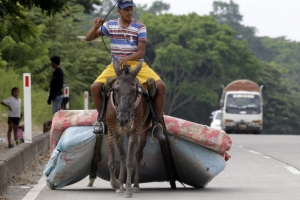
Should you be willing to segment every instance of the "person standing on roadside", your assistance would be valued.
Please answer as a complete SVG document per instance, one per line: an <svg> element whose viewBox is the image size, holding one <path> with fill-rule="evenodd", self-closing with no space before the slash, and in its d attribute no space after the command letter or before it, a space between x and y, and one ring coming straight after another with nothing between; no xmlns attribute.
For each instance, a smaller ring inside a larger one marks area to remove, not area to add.
<svg viewBox="0 0 300 200"><path fill-rule="evenodd" d="M2 105L8 107L9 111L8 116L8 130L7 134L8 144L8 148L13 148L14 146L11 135L11 134L13 130L15 142L16 146L22 142L18 139L17 130L18 132L18 127L22 118L21 109L21 99L19 98L19 94L20 90L16 87L13 87L11 91L11 96L1 102Z"/></svg>
<svg viewBox="0 0 300 200"><path fill-rule="evenodd" d="M64 75L62 70L60 67L60 57L56 56L54 56L50 58L52 67L53 68L55 69L53 73L50 85L50 88L49 97L47 101L48 104L51 105L51 101L53 101L53 114L54 114L59 110L61 109L61 103L63 99L63 89Z"/></svg>

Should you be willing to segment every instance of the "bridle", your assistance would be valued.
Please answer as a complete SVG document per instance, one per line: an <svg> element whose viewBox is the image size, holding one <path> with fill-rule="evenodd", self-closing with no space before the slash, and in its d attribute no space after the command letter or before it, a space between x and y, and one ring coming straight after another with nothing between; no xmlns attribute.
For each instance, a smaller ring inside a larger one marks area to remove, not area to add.
<svg viewBox="0 0 300 200"><path fill-rule="evenodd" d="M111 102L116 112L117 119L119 115L121 112L125 113L123 112L129 113L130 128L132 128L133 127L134 115L136 107L138 106L141 99L142 94L143 94L142 90L143 90L142 86L141 86L135 77L129 76L118 76L116 81L123 81L128 80L134 82L135 86L136 89L134 94L131 94L136 96L136 97L135 101L127 109L125 108L119 108L119 104L116 104L114 96L114 92L115 93L119 92L115 89L114 84L113 87L111 89ZM125 97L121 97L120 101L126 101Z"/></svg>

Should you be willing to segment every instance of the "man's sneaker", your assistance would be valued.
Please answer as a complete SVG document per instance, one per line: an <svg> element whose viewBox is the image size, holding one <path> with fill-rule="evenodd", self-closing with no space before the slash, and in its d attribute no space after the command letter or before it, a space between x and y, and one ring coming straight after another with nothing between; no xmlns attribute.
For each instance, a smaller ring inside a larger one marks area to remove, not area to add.
<svg viewBox="0 0 300 200"><path fill-rule="evenodd" d="M163 133L163 128L161 124L157 122L153 123L154 125L152 128L152 133L153 137L157 138L156 139L164 141L166 139Z"/></svg>
<svg viewBox="0 0 300 200"><path fill-rule="evenodd" d="M9 148L14 148L14 145L13 144L9 144L8 147Z"/></svg>

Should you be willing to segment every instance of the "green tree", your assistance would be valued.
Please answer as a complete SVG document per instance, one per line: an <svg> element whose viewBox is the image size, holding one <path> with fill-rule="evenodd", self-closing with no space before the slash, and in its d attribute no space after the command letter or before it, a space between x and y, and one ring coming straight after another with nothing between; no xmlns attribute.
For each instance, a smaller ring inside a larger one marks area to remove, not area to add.
<svg viewBox="0 0 300 200"><path fill-rule="evenodd" d="M262 43L261 39L255 35L257 31L256 27L252 27L246 26L242 24L243 16L240 14L239 9L239 5L235 3L231 0L229 3L218 1L214 1L213 4L213 11L209 15L213 16L216 21L221 24L226 24L232 28L236 33L235 38L239 40L243 40L247 41L248 48L252 50L259 59L265 61L270 61L276 56L277 52L265 47Z"/></svg>
<svg viewBox="0 0 300 200"><path fill-rule="evenodd" d="M229 25L236 33L236 39L247 41L248 48L252 50L259 59L266 62L258 75L260 84L264 85L264 90L263 95L267 104L264 111L264 132L276 134L281 133L295 133L299 131L299 126L296 122L299 118L298 110L299 106L298 100L300 89L299 85L300 81L299 77L300 73L300 58L299 60L300 47L299 43L286 40L284 37L275 38L265 37L255 37L256 29L253 27L248 27L241 24L242 20L242 16L239 12L238 5L231 1L228 3L217 1L214 2L212 15L218 23Z"/></svg>
<svg viewBox="0 0 300 200"><path fill-rule="evenodd" d="M239 12L239 5L234 3L232 0L229 1L231 2L228 3L220 1L214 1L213 4L213 10L210 14L214 17L217 22L221 24L225 24L229 25L232 29L237 30L240 28L241 23L243 19L243 17Z"/></svg>
<svg viewBox="0 0 300 200"><path fill-rule="evenodd" d="M281 66L285 71L284 77L290 80L294 80L296 83L296 85L300 85L300 60L299 56L300 52L300 43L298 42L294 42L287 40L283 37L275 38L271 38L265 37L261 39L263 43L267 48L273 49L271 50L278 52L277 54L272 61L274 63ZM295 88L295 85L291 87ZM297 91L300 92L299 88Z"/></svg>
<svg viewBox="0 0 300 200"><path fill-rule="evenodd" d="M41 68L44 64L49 63L49 59L48 54L49 43L44 43L38 38L32 38L26 42L22 42L16 43L11 37L7 36L0 42L0 49L2 53L2 59L7 62L5 69L6 71L10 70L14 70L15 73L20 74L27 72L32 73L32 80L34 84L38 83L43 84L47 78L47 73L41 73Z"/></svg>
<svg viewBox="0 0 300 200"><path fill-rule="evenodd" d="M148 41L146 55L146 59L150 65L158 72L167 85L166 105L165 110L166 114L172 114L179 108L193 101L205 102L211 105L216 105L218 101L218 93L221 83L227 83L238 78L246 78L255 79L256 74L260 67L260 63L256 57L248 50L245 42L241 41L235 40L233 31L227 26L216 23L212 17L205 16L203 17L193 13L186 16L176 16L169 14L155 16L155 15L146 14L141 16L142 21L147 25L148 37Z"/></svg>
<svg viewBox="0 0 300 200"><path fill-rule="evenodd" d="M95 6L98 6L102 4L102 1L100 0L73 0L73 5L79 4L80 5L84 7L84 13L90 14L94 12L96 10Z"/></svg>
<svg viewBox="0 0 300 200"><path fill-rule="evenodd" d="M60 13L69 9L69 5L73 5L80 4L85 7L85 12L88 13L94 11L94 4L100 5L100 0L54 0L50 1L40 0L28 0L24 1L16 0L0 0L0 41L6 36L11 36L14 40L19 41L17 40L23 41L31 36L35 36L38 34L38 30L34 23L27 18L25 11L35 8L39 8L46 16L53 16L58 13Z"/></svg>
<svg viewBox="0 0 300 200"><path fill-rule="evenodd" d="M102 44L98 40L91 42L86 42L77 36L85 35L86 32L82 32L80 28L83 22L76 20L82 17L83 9L77 6L76 7L72 7L73 11L70 15L66 15L64 12L46 20L44 23L46 28L43 31L41 36L44 43L52 41L49 50L49 57L56 55L61 56L61 66L65 74L65 83L70 85L74 93L79 94L83 93L84 90L89 90L90 85L107 65L110 61L110 56ZM49 66L49 64L45 64L41 70L52 71ZM51 76L48 76L48 83L50 80ZM105 39L107 44L108 42L107 37Z"/></svg>
<svg viewBox="0 0 300 200"><path fill-rule="evenodd" d="M0 49L0 69L2 70L6 68L7 62L4 60L2 60L2 54Z"/></svg>
<svg viewBox="0 0 300 200"><path fill-rule="evenodd" d="M263 37L262 41L265 46L270 49L277 52L277 54L269 65L269 67L261 72L264 76L260 77L265 83L263 84L269 85L269 90L266 89L267 99L268 104L266 110L267 110L265 118L266 130L271 133L299 134L299 125L297 122L300 117L299 113L300 104L299 100L300 92L300 81L299 77L300 73L300 61L299 57L300 49L300 43L289 41L283 37L275 38ZM274 66L276 66L274 70Z"/></svg>
<svg viewBox="0 0 300 200"><path fill-rule="evenodd" d="M140 4L136 4L137 7L134 8L134 13L133 18L138 20L139 19L141 14L144 13L148 13L155 14L157 15L169 10L170 6L169 4L164 3L161 1L155 1L149 6L149 8L147 4L142 5ZM99 8L98 12L97 12L90 17L92 18L91 20L96 17L101 17L103 18L107 16L106 20L108 20L117 19L119 16L119 14L117 10L118 8L115 0L103 0L103 2L101 6ZM115 6L113 10L110 9L112 9L115 4Z"/></svg>
<svg viewBox="0 0 300 200"><path fill-rule="evenodd" d="M300 107L298 99L299 97L299 91L297 94L289 85L293 84L293 80L284 79L282 75L283 75L285 70L281 67L275 64L265 64L259 74L259 83L264 85L263 96L265 104L264 113L264 123L263 132L270 134L299 134L298 129L299 131L300 126L298 122L300 119L299 112L300 114ZM298 83L296 86L299 88Z"/></svg>
<svg viewBox="0 0 300 200"><path fill-rule="evenodd" d="M147 7L147 4L139 7L140 8L138 8L141 14L145 12L158 15L163 13L164 12L168 11L170 8L170 4L163 3L162 1L154 1L150 6L149 8L145 8Z"/></svg>
<svg viewBox="0 0 300 200"><path fill-rule="evenodd" d="M50 58L54 55L59 55L62 61L61 66L65 74L65 83L70 85L70 89L75 97L69 97L75 100L76 96L82 95L84 90L89 90L90 86L110 61L110 55L104 48L103 44L98 41L90 42L82 41L79 37L82 33L80 27L83 24L79 20L83 14L83 7L77 5L69 8L72 12L65 11L52 17L46 18L41 17L42 13L37 9L33 9L25 14L31 21L38 25L39 33L36 37L32 37L24 42L17 42L10 37L5 37L0 43L0 50L2 53L3 65L6 71L13 69L18 75L27 72L32 73L32 82L37 85L47 93L53 70L50 64ZM76 109L76 104L70 104L72 109ZM46 96L44 102L47 100L47 94ZM107 38L104 39L108 42Z"/></svg>
<svg viewBox="0 0 300 200"><path fill-rule="evenodd" d="M55 14L64 10L67 6L68 1L61 0L51 1L44 1L42 0L38 1L28 0L30 1L7 0L1 0L0 3L0 42L7 34L15 39L25 40L27 38L32 35L36 35L38 31L34 23L28 20L24 12L25 9L30 9L34 7L38 7L49 16Z"/></svg>

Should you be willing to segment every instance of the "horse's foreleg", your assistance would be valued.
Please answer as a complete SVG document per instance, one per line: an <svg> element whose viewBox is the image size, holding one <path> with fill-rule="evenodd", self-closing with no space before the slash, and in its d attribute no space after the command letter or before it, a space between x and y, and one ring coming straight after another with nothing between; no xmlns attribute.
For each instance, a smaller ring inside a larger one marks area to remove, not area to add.
<svg viewBox="0 0 300 200"><path fill-rule="evenodd" d="M118 179L119 181L120 189L116 191L120 193L125 191L124 184L124 176L125 178L124 174L125 170L126 154L124 148L124 138L122 137L118 137L116 142L119 151L120 157L120 170Z"/></svg>
<svg viewBox="0 0 300 200"><path fill-rule="evenodd" d="M120 188L119 184L115 176L115 166L116 168L115 159L115 152L114 139L113 137L109 135L108 142L108 166L110 174L110 182L112 187L118 189Z"/></svg>
<svg viewBox="0 0 300 200"><path fill-rule="evenodd" d="M140 167L141 161L143 157L143 150L146 144L147 136L147 132L143 132L145 133L141 133L141 135L140 140L138 144L138 148L136 152L136 165L134 181L133 192L139 192L140 190L139 186L140 174Z"/></svg>
<svg viewBox="0 0 300 200"><path fill-rule="evenodd" d="M129 138L128 151L126 161L127 174L126 181L126 185L125 187L126 191L124 193L124 197L128 198L131 197L132 197L131 183L131 179L133 166L133 161L134 145L136 144L137 138L139 136L135 135L137 136L130 136Z"/></svg>

